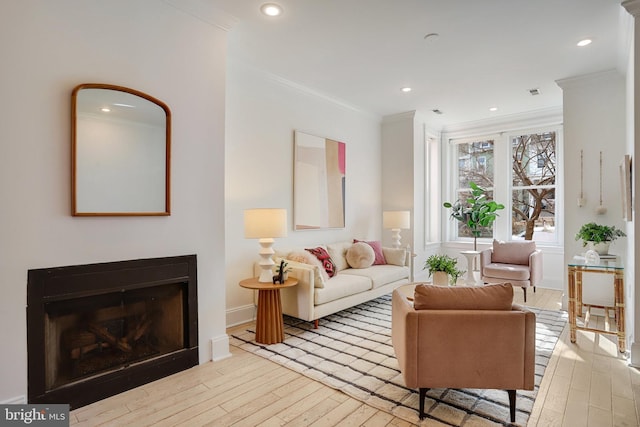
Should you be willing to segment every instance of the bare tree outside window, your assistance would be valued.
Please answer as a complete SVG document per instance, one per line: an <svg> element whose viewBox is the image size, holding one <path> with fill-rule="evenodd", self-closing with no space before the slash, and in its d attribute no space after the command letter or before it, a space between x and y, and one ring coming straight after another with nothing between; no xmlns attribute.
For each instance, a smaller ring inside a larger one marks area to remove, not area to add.
<svg viewBox="0 0 640 427"><path fill-rule="evenodd" d="M547 241L556 239L555 227L556 161L556 132L543 132L517 136L511 138L511 147L513 178L512 185L512 233L514 239Z"/></svg>
<svg viewBox="0 0 640 427"><path fill-rule="evenodd" d="M557 134L553 130L509 137L512 175L510 190L512 194L512 204L511 228L513 240L557 241L556 226L556 146ZM466 143L457 144L456 149L458 168L456 195L458 200L465 200L470 194L470 183L473 182L486 189L488 198L492 200L496 169L494 163L494 140L489 139ZM473 237L472 233L464 223L458 223L458 237ZM508 167L497 169L498 179L507 178ZM494 235L492 228L484 229L480 237L490 238Z"/></svg>

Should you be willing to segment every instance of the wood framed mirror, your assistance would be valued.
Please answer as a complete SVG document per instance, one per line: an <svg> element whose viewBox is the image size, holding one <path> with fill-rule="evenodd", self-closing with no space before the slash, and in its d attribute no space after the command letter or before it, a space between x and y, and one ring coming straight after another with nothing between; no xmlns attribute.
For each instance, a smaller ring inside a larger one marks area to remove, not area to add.
<svg viewBox="0 0 640 427"><path fill-rule="evenodd" d="M170 215L170 172L171 116L169 107L161 101L140 91L116 85L89 83L76 86L72 93L71 163L72 167L71 180L72 216L157 216Z"/></svg>

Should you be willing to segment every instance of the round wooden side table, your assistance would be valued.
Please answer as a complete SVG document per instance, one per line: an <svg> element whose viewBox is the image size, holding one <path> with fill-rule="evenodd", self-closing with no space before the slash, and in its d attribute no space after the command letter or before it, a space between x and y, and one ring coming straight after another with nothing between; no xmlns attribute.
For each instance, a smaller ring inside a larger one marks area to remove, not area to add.
<svg viewBox="0 0 640 427"><path fill-rule="evenodd" d="M284 284L274 284L267 282L259 282L257 277L243 280L239 284L240 286L249 289L258 290L258 302L256 322L256 342L264 344L272 344L284 341L284 327L280 294L280 289L291 287L298 284L298 280L293 278L287 279Z"/></svg>

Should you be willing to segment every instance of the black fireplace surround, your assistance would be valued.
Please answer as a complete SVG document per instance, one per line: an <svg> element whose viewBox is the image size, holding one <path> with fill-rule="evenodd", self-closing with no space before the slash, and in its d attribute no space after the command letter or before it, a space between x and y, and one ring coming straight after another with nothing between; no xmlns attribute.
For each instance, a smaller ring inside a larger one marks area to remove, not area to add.
<svg viewBox="0 0 640 427"><path fill-rule="evenodd" d="M28 270L27 291L28 399L29 403L67 403L74 409L186 369L198 365L197 255L180 256Z"/></svg>

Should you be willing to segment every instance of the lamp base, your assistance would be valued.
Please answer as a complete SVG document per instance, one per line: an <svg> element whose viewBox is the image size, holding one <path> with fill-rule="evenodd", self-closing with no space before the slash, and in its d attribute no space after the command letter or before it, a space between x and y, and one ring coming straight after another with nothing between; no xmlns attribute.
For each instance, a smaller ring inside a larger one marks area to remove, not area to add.
<svg viewBox="0 0 640 427"><path fill-rule="evenodd" d="M264 283L273 283L273 267L275 263L272 258L272 256L275 252L272 247L274 240L273 238L262 238L258 240L261 247L259 254L261 258L259 263L261 271L258 281Z"/></svg>
<svg viewBox="0 0 640 427"><path fill-rule="evenodd" d="M393 228L392 230L391 228L392 234L392 247L397 249L401 247L401 240L400 233L401 229L397 228Z"/></svg>

